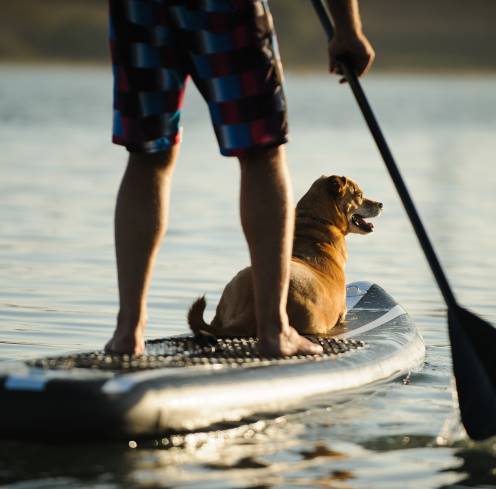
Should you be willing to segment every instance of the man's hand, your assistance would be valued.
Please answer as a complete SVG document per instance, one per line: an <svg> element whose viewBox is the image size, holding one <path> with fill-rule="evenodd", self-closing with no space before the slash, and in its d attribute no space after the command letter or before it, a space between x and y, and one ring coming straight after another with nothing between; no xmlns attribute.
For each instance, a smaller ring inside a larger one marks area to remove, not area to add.
<svg viewBox="0 0 496 489"><path fill-rule="evenodd" d="M360 33L346 34L341 34L338 31L328 45L329 65L330 72L335 74L342 75L343 73L339 65L339 60L345 60L356 75L361 76L367 73L371 66L375 57L375 52L365 35ZM345 83L346 79L342 78L339 83Z"/></svg>

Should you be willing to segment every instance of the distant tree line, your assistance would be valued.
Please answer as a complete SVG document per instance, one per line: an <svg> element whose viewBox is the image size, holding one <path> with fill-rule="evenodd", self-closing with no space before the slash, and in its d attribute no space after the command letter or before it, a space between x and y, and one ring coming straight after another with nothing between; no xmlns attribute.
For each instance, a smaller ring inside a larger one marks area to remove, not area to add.
<svg viewBox="0 0 496 489"><path fill-rule="evenodd" d="M365 30L378 52L376 68L406 70L430 70L459 69L492 70L496 68L496 56L493 51L496 44L496 30L493 26L493 21L496 17L496 0L409 0L361 0L361 8ZM35 60L104 62L108 61L107 24L107 0L17 0L3 2L0 17L0 61L31 61ZM323 34L312 10L309 0L270 0L278 33L284 63L287 67L296 68L325 67L325 44Z"/></svg>

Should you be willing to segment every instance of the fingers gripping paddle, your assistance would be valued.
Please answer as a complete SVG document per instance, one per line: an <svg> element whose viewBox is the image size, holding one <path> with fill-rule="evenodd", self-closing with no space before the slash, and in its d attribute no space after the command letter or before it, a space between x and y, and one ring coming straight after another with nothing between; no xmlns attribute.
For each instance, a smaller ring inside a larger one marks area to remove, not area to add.
<svg viewBox="0 0 496 489"><path fill-rule="evenodd" d="M350 86L379 150L403 204L448 308L448 326L451 345L454 372L462 421L468 434L472 439L481 440L496 435L496 329L490 324L458 305L442 268L389 148L357 77L346 61L342 60L338 65ZM334 31L330 16L322 0L311 0L329 40L333 37Z"/></svg>

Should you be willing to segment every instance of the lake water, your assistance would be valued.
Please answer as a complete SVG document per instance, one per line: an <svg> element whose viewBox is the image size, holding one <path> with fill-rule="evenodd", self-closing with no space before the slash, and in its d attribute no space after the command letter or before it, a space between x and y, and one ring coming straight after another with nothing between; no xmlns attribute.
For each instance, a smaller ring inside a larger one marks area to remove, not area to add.
<svg viewBox="0 0 496 489"><path fill-rule="evenodd" d="M19 489L72 488L373 488L496 487L496 442L474 445L461 436L451 398L451 366L444 305L393 187L348 89L325 76L287 74L292 142L287 145L295 195L298 199L320 174L344 174L356 180L370 197L383 201L386 209L371 236L351 236L349 242L348 280L377 281L411 313L427 343L425 367L407 380L387 384L337 407L323 399L298 412L284 413L274 419L258 419L222 430L129 445L125 443L52 445L0 442L0 486ZM113 329L117 307L112 228L114 197L124 168L125 150L110 144L111 78L107 69L64 67L0 67L0 361L101 348ZM370 75L363 83L460 302L495 324L496 229L496 77ZM186 332L185 312L193 298L206 292L211 316L224 284L249 261L238 218L238 161L219 156L204 105L191 84L187 97L184 118L184 143L173 190L170 229L155 271L150 299L149 338Z"/></svg>

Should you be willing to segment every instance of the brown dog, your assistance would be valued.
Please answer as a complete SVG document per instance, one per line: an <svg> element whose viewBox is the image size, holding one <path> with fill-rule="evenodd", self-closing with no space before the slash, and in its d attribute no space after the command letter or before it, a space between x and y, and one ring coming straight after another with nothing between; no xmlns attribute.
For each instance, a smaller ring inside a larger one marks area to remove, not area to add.
<svg viewBox="0 0 496 489"><path fill-rule="evenodd" d="M374 226L363 219L378 216L383 208L382 203L366 199L357 184L345 177L332 176L328 177L323 176L314 182L308 191L297 204L295 230L287 307L289 322L299 333L324 335L345 318L346 307L345 265L347 258L345 237L348 233L369 234ZM216 315L209 326L202 317L207 303L203 296L192 304L188 314L188 322L193 332L204 331L219 336L256 336L256 327L251 270L250 266L239 272L226 286L216 310Z"/></svg>

